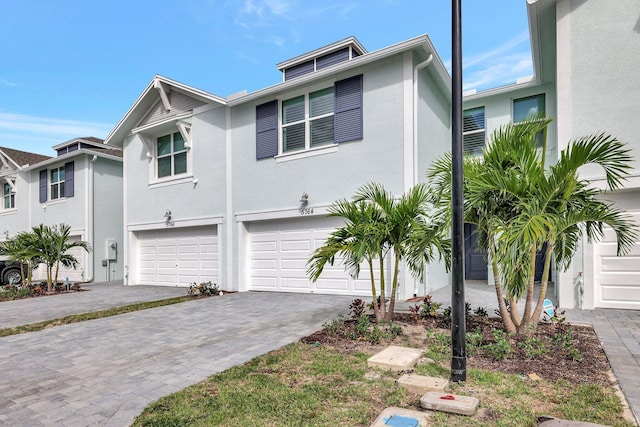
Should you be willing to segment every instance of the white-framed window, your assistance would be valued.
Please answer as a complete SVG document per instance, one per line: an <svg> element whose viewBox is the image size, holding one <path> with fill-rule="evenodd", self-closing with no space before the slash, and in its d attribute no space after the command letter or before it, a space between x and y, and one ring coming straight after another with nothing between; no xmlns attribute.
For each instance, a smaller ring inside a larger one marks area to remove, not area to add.
<svg viewBox="0 0 640 427"><path fill-rule="evenodd" d="M50 200L54 200L62 198L65 196L65 166L50 169L49 173L50 177L49 179L50 189Z"/></svg>
<svg viewBox="0 0 640 427"><path fill-rule="evenodd" d="M531 118L538 117L543 117L546 115L545 104L545 94L543 93L526 97L513 99L513 123L518 123ZM536 144L538 147L542 147L544 140L543 130L536 134Z"/></svg>
<svg viewBox="0 0 640 427"><path fill-rule="evenodd" d="M480 107L472 108L463 111L463 147L465 153L474 155L481 154L485 144L486 136L485 111L484 105Z"/></svg>
<svg viewBox="0 0 640 427"><path fill-rule="evenodd" d="M175 132L168 135L161 136L156 139L156 178L160 179L185 174L187 173L188 167L187 148L184 140L180 132Z"/></svg>
<svg viewBox="0 0 640 427"><path fill-rule="evenodd" d="M281 101L282 120L281 125L281 152L286 153L305 150L334 143L334 86Z"/></svg>
<svg viewBox="0 0 640 427"><path fill-rule="evenodd" d="M11 209L15 208L15 193L13 189L9 183L5 182L3 185L2 198L3 196L3 209L8 210L6 209Z"/></svg>

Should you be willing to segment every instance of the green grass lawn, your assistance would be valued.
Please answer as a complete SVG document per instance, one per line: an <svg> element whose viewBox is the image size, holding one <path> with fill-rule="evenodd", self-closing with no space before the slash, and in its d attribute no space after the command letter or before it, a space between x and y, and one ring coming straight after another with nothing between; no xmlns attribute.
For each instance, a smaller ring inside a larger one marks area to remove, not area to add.
<svg viewBox="0 0 640 427"><path fill-rule="evenodd" d="M369 369L366 362L370 354L362 352L344 353L329 346L295 343L213 376L204 381L161 399L147 407L133 425L142 426L369 426L385 407L396 406L417 409L420 396L408 392L394 382L402 374ZM479 397L481 406L473 418L434 412L431 417L433 426L536 426L536 416L547 415L617 426L633 426L622 418L621 404L612 389L587 384L578 386L564 382L533 381L511 374L469 369L467 383L451 385L451 392ZM441 362L416 366L417 374L447 378L449 373Z"/></svg>

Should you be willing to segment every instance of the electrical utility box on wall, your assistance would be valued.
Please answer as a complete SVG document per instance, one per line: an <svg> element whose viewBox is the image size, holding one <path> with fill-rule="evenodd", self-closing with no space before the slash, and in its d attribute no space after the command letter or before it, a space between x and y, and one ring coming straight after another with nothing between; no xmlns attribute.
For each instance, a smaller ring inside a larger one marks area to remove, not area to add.
<svg viewBox="0 0 640 427"><path fill-rule="evenodd" d="M115 239L107 239L106 244L106 258L111 261L115 261L117 258L117 244Z"/></svg>

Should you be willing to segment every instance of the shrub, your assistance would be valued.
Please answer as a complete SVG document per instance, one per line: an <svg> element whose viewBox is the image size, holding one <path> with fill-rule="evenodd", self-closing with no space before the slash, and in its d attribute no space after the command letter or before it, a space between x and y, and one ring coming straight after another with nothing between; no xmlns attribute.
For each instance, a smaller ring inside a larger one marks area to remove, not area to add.
<svg viewBox="0 0 640 427"><path fill-rule="evenodd" d="M495 341L494 343L483 346L483 349L486 354L498 362L507 358L511 352L511 345L507 335L501 330L494 330L493 333Z"/></svg>
<svg viewBox="0 0 640 427"><path fill-rule="evenodd" d="M365 302L361 299L357 298L352 301L352 302L349 307L350 311L349 313L354 320L358 320L364 312L365 310Z"/></svg>
<svg viewBox="0 0 640 427"><path fill-rule="evenodd" d="M198 284L194 282L189 285L188 294L191 295L212 296L220 294L220 290L217 284L216 284L209 281Z"/></svg>
<svg viewBox="0 0 640 427"><path fill-rule="evenodd" d="M517 345L525 352L525 359L530 360L536 359L549 353L550 351L545 342L538 338L533 337L529 336L525 336L524 340Z"/></svg>
<svg viewBox="0 0 640 427"><path fill-rule="evenodd" d="M477 353L483 342L483 335L482 330L478 327L475 332L470 332L466 333L466 347L468 355L473 355Z"/></svg>

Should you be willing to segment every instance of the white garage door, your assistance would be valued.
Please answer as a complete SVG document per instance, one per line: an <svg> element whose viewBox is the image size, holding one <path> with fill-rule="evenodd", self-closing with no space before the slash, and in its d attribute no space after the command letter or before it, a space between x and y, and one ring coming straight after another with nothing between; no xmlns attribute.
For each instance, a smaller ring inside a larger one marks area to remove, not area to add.
<svg viewBox="0 0 640 427"><path fill-rule="evenodd" d="M371 289L368 266L363 265L358 279L353 279L345 270L341 260L336 258L333 266L327 264L319 279L313 284L307 277L307 262L317 247L323 245L329 234L342 224L341 220L334 218L309 218L254 222L248 225L249 240L250 289L272 291L371 296ZM375 283L379 283L377 273Z"/></svg>
<svg viewBox="0 0 640 427"><path fill-rule="evenodd" d="M142 231L137 233L138 261L138 284L160 285L167 286L187 286L192 282L200 283L210 281L216 283L218 279L218 246L216 226Z"/></svg>
<svg viewBox="0 0 640 427"><path fill-rule="evenodd" d="M616 256L616 240L615 233L610 229L606 229L602 241L594 246L594 265L595 307L605 308L640 309L640 241L636 244L629 254L621 257ZM632 211L628 212L635 220L640 225L640 211Z"/></svg>
<svg viewBox="0 0 640 427"><path fill-rule="evenodd" d="M71 268L67 268L61 265L59 266L58 277L58 282L65 282L68 277L69 283L84 282L85 280L85 265L87 256L87 252L83 249L78 247L74 247L68 251L68 254L73 255L78 262L76 269ZM46 264L40 264L33 272L33 281L46 281ZM77 242L81 240L80 236L71 236L69 239L70 242ZM51 274L53 275L52 279L55 280L55 266Z"/></svg>

